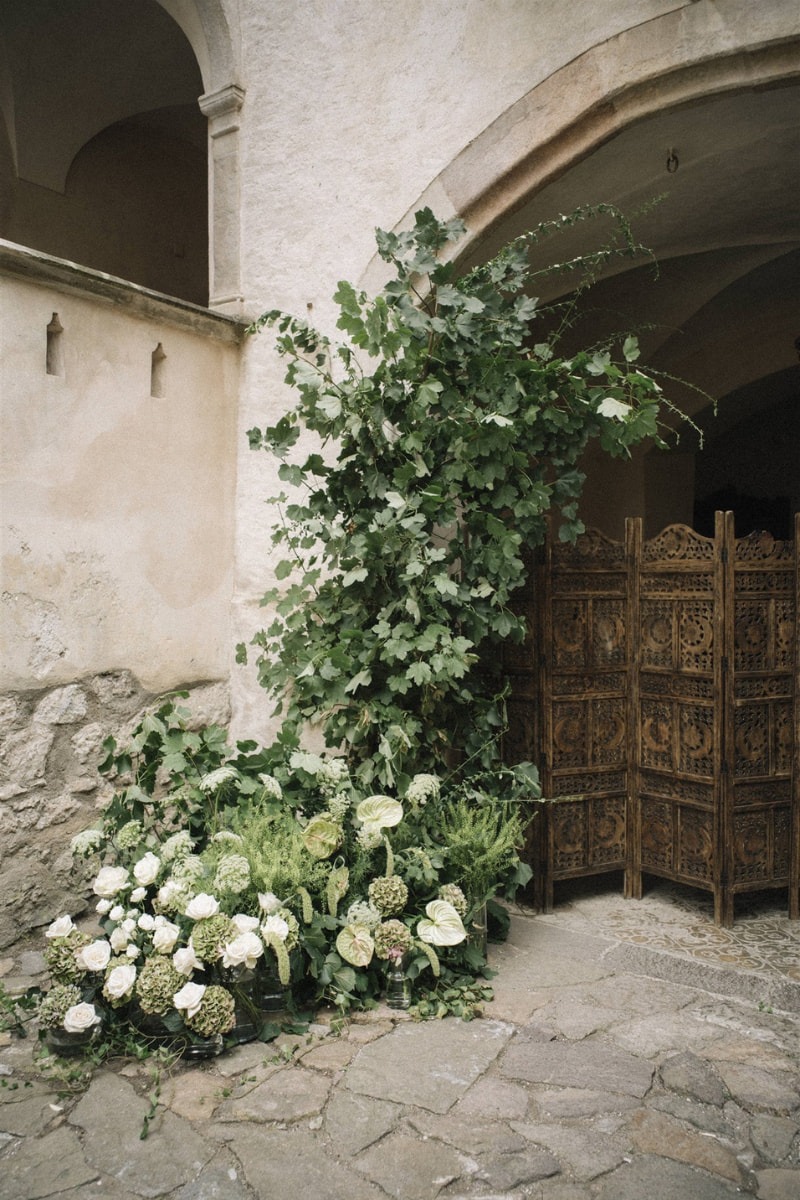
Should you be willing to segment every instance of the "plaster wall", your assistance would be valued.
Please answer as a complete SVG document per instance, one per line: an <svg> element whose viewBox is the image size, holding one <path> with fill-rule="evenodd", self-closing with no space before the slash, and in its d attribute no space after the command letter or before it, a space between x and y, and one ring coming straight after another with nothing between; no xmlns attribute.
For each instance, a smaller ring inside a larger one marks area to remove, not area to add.
<svg viewBox="0 0 800 1200"><path fill-rule="evenodd" d="M148 690L159 691L195 679L225 678L228 669L234 513L235 425L238 348L226 322L204 316L195 330L173 323L169 303L161 303L159 316L126 311L118 304L77 291L58 291L43 281L6 276L0 295L0 381L3 457L3 642L0 691L65 683L93 672L124 668L133 672ZM56 311L60 325L61 373L46 373L46 330ZM152 354L159 343L163 349L161 396L151 395ZM119 287L130 308L141 293ZM217 325L226 338L212 336Z"/></svg>

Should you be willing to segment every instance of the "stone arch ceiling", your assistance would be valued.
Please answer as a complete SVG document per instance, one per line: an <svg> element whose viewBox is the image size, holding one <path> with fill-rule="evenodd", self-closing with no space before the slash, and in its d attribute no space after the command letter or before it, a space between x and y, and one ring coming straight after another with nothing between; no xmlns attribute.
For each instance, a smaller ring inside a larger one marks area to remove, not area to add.
<svg viewBox="0 0 800 1200"><path fill-rule="evenodd" d="M636 233L655 253L659 262L658 280L650 267L627 268L622 260L591 294L598 310L588 319L595 334L646 320L655 327L641 337L649 361L690 381L717 399L747 387L758 381L798 368L794 339L800 335L800 83L791 82L760 88L746 88L689 102L644 118L623 129L494 222L469 251L469 263L489 256L509 238L559 213L569 213L579 205L613 201L629 214L659 195L662 202L635 222ZM594 244L584 226L557 241L557 259L567 259ZM691 412L705 404L689 391L677 397ZM679 162L674 173L666 168L671 150ZM551 283L549 297L558 292Z"/></svg>
<svg viewBox="0 0 800 1200"><path fill-rule="evenodd" d="M57 191L63 191L69 168L79 150L100 131L117 122L145 112L172 109L183 104L195 107L204 86L194 53L182 30L157 0L68 0L5 0L0 9L0 35L5 49L5 76L0 98L4 103L6 123L20 179Z"/></svg>

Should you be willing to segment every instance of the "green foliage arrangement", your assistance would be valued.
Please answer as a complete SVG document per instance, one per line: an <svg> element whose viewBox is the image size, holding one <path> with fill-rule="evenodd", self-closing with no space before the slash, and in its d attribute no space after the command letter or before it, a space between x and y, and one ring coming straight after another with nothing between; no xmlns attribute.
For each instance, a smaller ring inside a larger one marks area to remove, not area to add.
<svg viewBox="0 0 800 1200"><path fill-rule="evenodd" d="M541 543L550 510L559 513L563 539L582 531L576 508L584 478L577 463L591 439L618 457L646 437L659 441L659 415L664 405L660 384L637 364L639 349L634 336L566 356L559 349L582 295L612 257L644 254L619 211L606 204L546 223L510 243L491 261L460 275L442 253L465 232L460 220L440 221L428 210L418 212L413 230L399 234L377 231L378 250L394 275L374 299L343 282L335 294L347 343L336 345L306 322L276 310L262 315L250 332L272 326L298 402L274 426L249 431L250 445L280 457L279 477L298 491L274 497L282 518L273 540L284 553L276 568L277 585L264 598L274 618L254 639L261 682L277 701L284 743L295 746L307 721L320 723L328 746L343 749L364 786L405 787L414 772L448 770L457 756L484 768L494 763L505 722L504 691L479 665L505 639L522 640L525 627L510 602L525 577L524 549ZM600 218L612 222L607 245L587 257L535 271L530 265L530 250L575 223ZM543 274L568 270L579 281L566 305L540 307L533 293ZM291 458L302 432L315 434L320 448L296 461Z"/></svg>

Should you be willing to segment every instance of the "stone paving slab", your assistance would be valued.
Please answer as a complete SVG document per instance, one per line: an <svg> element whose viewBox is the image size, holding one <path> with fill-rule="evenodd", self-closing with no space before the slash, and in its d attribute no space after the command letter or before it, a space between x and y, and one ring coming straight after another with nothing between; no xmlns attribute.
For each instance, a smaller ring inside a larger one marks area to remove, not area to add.
<svg viewBox="0 0 800 1200"><path fill-rule="evenodd" d="M485 1018L468 1023L449 1020L417 1024L384 1008L364 1014L336 1035L324 1021L308 1037L286 1036L279 1045L252 1043L202 1065L179 1064L161 1079L158 1105L151 1110L152 1070L131 1062L99 1071L83 1094L60 1095L57 1080L43 1078L33 1060L31 1042L0 1041L0 1200L378 1200L732 1200L796 1200L800 1195L800 1024L797 1013L753 1002L732 984L721 994L707 990L712 977L702 967L666 978L617 960L608 938L519 913L513 917L510 941L492 952L498 988ZM139 1138L146 1114L153 1116L146 1141Z"/></svg>

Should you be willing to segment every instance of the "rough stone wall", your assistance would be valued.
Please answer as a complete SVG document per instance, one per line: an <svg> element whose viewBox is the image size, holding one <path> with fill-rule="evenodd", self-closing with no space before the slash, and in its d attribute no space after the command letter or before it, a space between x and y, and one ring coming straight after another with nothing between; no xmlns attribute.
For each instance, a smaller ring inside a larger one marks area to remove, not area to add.
<svg viewBox="0 0 800 1200"><path fill-rule="evenodd" d="M109 786L97 770L103 740L112 734L122 742L154 699L129 671L96 674L69 685L0 696L0 935L0 950L10 945L27 932L47 924L63 912L76 914L86 907L86 889L78 871L74 872L68 845L74 834L95 822ZM186 702L196 726L212 723L227 726L230 716L227 684L221 683L193 684Z"/></svg>

